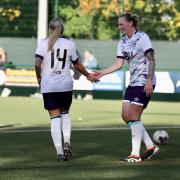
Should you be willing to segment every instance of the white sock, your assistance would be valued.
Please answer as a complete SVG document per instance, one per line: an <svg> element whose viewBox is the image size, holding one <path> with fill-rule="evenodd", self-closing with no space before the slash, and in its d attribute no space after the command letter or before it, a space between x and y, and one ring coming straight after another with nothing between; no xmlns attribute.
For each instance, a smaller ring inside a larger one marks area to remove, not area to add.
<svg viewBox="0 0 180 180"><path fill-rule="evenodd" d="M64 142L66 142L70 143L71 133L71 119L69 113L63 113L65 114L61 113L62 123L62 131L64 139Z"/></svg>
<svg viewBox="0 0 180 180"><path fill-rule="evenodd" d="M155 145L154 144L152 140L146 130L142 124L143 127L142 132L142 141L144 142L147 149L151 148Z"/></svg>
<svg viewBox="0 0 180 180"><path fill-rule="evenodd" d="M57 154L59 154L63 155L64 154L63 152L62 145L62 141L61 126L61 120L60 116L56 117L51 117L51 134L53 141Z"/></svg>
<svg viewBox="0 0 180 180"><path fill-rule="evenodd" d="M142 123L139 121L130 121L128 124L131 129L132 139L132 150L131 155L134 155L139 156L140 154L141 141L142 137Z"/></svg>

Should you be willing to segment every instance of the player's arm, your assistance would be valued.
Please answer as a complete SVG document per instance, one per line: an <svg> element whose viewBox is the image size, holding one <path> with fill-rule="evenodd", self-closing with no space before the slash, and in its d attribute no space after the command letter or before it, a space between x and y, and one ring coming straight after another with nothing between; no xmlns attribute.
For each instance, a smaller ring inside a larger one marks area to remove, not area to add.
<svg viewBox="0 0 180 180"><path fill-rule="evenodd" d="M153 50L148 52L147 52L145 56L146 56L147 60L149 61L148 72L147 78L148 80L152 80L154 75L155 68L155 64L154 51Z"/></svg>
<svg viewBox="0 0 180 180"><path fill-rule="evenodd" d="M36 57L35 60L35 67L36 77L39 85L40 85L41 79L41 71L42 63L42 59L38 57Z"/></svg>
<svg viewBox="0 0 180 180"><path fill-rule="evenodd" d="M117 58L114 64L105 69L104 69L100 71L95 71L95 73L97 73L98 78L102 77L103 76L111 73L121 69L124 63L124 59L122 58Z"/></svg>
<svg viewBox="0 0 180 180"><path fill-rule="evenodd" d="M92 82L97 82L98 81L95 76L91 73L88 72L85 68L79 61L79 59L78 59L74 62L73 63L74 68L82 74L87 77L87 79L91 81Z"/></svg>
<svg viewBox="0 0 180 180"><path fill-rule="evenodd" d="M124 63L124 59L117 58L114 64L107 68L101 71L103 75L109 74L118 70L121 69Z"/></svg>
<svg viewBox="0 0 180 180"><path fill-rule="evenodd" d="M154 75L155 69L155 64L154 51L152 50L148 52L145 54L145 56L146 58L149 63L148 68L147 80L145 85L144 90L146 92L146 96L151 96L153 92L152 80Z"/></svg>
<svg viewBox="0 0 180 180"><path fill-rule="evenodd" d="M41 72L42 64L44 56L44 52L46 48L44 47L45 45L44 40L41 40L39 43L35 53L35 67L36 77L39 85L40 85L41 79Z"/></svg>

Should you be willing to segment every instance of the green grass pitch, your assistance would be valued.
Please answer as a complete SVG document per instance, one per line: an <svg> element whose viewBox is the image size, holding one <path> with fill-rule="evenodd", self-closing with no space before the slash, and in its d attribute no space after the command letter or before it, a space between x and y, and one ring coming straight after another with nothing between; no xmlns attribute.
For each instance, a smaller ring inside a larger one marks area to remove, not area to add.
<svg viewBox="0 0 180 180"><path fill-rule="evenodd" d="M173 103L169 102L150 102L149 106L145 111L142 117L142 121L147 128L151 135L157 129L164 129L170 134L170 139L167 145L160 146L161 152L151 160L140 163L132 164L128 164L120 161L120 158L129 154L131 147L130 131L120 117L122 100L96 100L90 101L74 100L71 109L72 124L73 128L72 135L73 159L68 162L57 162L53 145L51 140L49 128L50 122L47 112L43 108L42 99L38 99L17 97L10 97L8 98L0 98L0 179L14 180L24 179L40 179L56 180L63 179L85 180L108 179L112 180L117 179L163 179L180 179L180 155L179 151L180 147L180 110L180 102ZM144 145L142 145L142 152L144 149Z"/></svg>

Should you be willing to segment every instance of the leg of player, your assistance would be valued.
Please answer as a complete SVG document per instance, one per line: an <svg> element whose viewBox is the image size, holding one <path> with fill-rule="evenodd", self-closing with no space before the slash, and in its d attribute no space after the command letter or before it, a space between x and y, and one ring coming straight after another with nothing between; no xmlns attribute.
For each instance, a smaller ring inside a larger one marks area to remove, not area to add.
<svg viewBox="0 0 180 180"><path fill-rule="evenodd" d="M147 149L149 149L153 147L154 145L154 144L146 130L144 126L143 127L142 132L143 130L142 135L142 140L144 143Z"/></svg>
<svg viewBox="0 0 180 180"><path fill-rule="evenodd" d="M131 128L132 140L132 150L131 155L126 158L124 158L125 161L132 162L138 162L140 157L140 152L141 140L145 143L147 150L141 157L141 161L143 161L147 159L149 159L154 155L159 152L159 147L156 146L151 139L145 128L140 120L141 116L142 113L144 109L143 106L138 106L140 105L132 104L124 101L122 111L122 116L125 122L129 124L127 125Z"/></svg>
<svg viewBox="0 0 180 180"><path fill-rule="evenodd" d="M147 150L146 151L141 157L141 158L143 161L147 159L150 159L151 157L159 152L159 147L155 145L149 135L144 127L143 126L143 130L142 139L145 144Z"/></svg>
<svg viewBox="0 0 180 180"><path fill-rule="evenodd" d="M151 157L159 152L159 147L158 147L155 145L147 132L147 131L143 125L142 134L142 141L143 141L145 145L147 150L146 151L141 157L142 160L150 159ZM144 91L139 97L140 97L140 101L143 105L144 110L147 106L151 97L147 97Z"/></svg>
<svg viewBox="0 0 180 180"><path fill-rule="evenodd" d="M60 110L58 109L54 110L48 110L51 120L51 134L53 141L57 154L57 160L60 161L64 161L65 159L65 158L62 146L62 142L61 127L61 119Z"/></svg>
<svg viewBox="0 0 180 180"><path fill-rule="evenodd" d="M140 119L141 114L143 110L143 107L135 104L131 104L130 102L124 101L122 107L122 117L123 119L128 125L131 129L132 141L132 149L131 154L127 157L123 159L124 161L131 162L140 162L141 160L140 155L140 151L142 136L142 131L143 127L141 122Z"/></svg>
<svg viewBox="0 0 180 180"><path fill-rule="evenodd" d="M70 110L61 109L62 126L62 132L64 140L64 145L63 147L64 153L66 160L69 160L71 158L72 154L71 145L70 147L71 131L71 119L68 111Z"/></svg>

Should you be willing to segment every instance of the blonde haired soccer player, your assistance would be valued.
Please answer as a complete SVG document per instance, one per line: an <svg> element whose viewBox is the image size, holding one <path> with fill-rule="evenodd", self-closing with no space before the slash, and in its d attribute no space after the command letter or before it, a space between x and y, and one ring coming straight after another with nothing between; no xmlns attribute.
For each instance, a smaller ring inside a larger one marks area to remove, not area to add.
<svg viewBox="0 0 180 180"><path fill-rule="evenodd" d="M36 50L35 57L35 68L36 72L37 80L40 86L40 90L43 96L44 104L45 109L48 110L50 116L51 122L51 134L53 141L57 154L57 159L60 161L69 160L71 156L71 148L70 144L71 132L71 121L69 113L69 109L71 105L72 99L73 81L71 76L70 67L71 63L74 65L75 69L85 76L92 82L97 81L93 74L89 73L79 61L75 44L73 41L60 37L63 33L64 29L63 21L59 18L55 18L50 21L49 26L50 35L47 39L43 39L39 44ZM63 134L63 140L61 139ZM61 143L64 142L64 144Z"/></svg>
<svg viewBox="0 0 180 180"><path fill-rule="evenodd" d="M123 159L124 161L129 162L137 162L142 161L149 158L159 151L159 148L154 144L140 120L142 112L147 106L152 94L156 83L154 71L155 69L155 65L154 50L148 35L146 33L138 31L138 19L136 15L131 13L124 13L119 17L118 22L118 26L120 31L124 34L118 45L117 50L117 59L115 63L111 66L101 71L96 71L97 77L99 78L105 75L113 72L122 68L125 59L128 62L130 71L130 83L126 90L122 106L122 116L123 120L127 123L131 130L132 138L132 149L131 154ZM145 143L147 150L141 157L140 152L141 140Z"/></svg>

